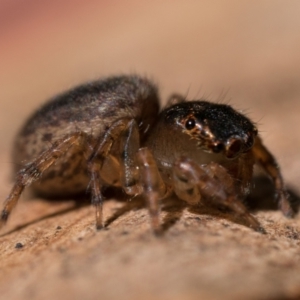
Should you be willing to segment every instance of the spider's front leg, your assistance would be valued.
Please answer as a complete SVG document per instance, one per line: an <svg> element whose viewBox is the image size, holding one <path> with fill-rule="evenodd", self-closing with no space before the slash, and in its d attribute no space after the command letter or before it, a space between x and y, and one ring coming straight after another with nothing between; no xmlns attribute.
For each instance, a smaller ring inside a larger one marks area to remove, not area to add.
<svg viewBox="0 0 300 300"><path fill-rule="evenodd" d="M189 159L185 158L181 158L173 165L173 174L174 190L178 197L182 199L191 205L195 205L199 203L202 197L207 201L209 201L214 204L225 206L233 210L238 215L242 217L247 222L248 226L258 231L263 231L258 221L250 214L242 203L237 193L234 183L234 181L225 168L216 163L212 162L205 166L201 166Z"/></svg>
<svg viewBox="0 0 300 300"><path fill-rule="evenodd" d="M283 213L287 217L294 217L294 212L288 200L289 195L286 190L280 170L275 158L274 157L263 144L260 138L258 136L252 149L253 154L256 161L272 179L274 183L276 191L276 197L278 200L279 207Z"/></svg>
<svg viewBox="0 0 300 300"><path fill-rule="evenodd" d="M160 229L159 213L159 208L160 200L166 197L170 194L170 190L165 184L161 177L155 161L151 152L148 148L140 148L137 154L137 158L139 169L140 184L143 190L143 194L147 202L148 207L150 216L151 226L155 233L159 235L161 228Z"/></svg>

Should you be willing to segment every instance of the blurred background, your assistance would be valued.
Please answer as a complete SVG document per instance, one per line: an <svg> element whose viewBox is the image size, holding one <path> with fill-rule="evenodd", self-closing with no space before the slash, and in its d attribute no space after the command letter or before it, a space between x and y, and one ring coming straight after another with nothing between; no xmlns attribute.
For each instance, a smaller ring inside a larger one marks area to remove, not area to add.
<svg viewBox="0 0 300 300"><path fill-rule="evenodd" d="M28 0L0 0L0 148L2 162L10 161L9 155L14 135L28 115L50 97L83 82L114 74L137 73L150 77L159 85L163 103L171 92L177 92L187 95L189 99L204 98L211 100L227 102L246 113L257 123L265 142L277 156L288 184L298 189L300 161L299 115L300 77L300 2L296 0L282 1L273 0L255 1L203 1L193 0L151 1L130 0L126 1L108 0L99 1L59 0L48 1ZM5 164L2 173L9 169L9 164Z"/></svg>
<svg viewBox="0 0 300 300"><path fill-rule="evenodd" d="M300 167L300 0L173 0L157 1L129 0L125 1L109 0L54 0L50 1L28 0L0 0L0 198L5 199L11 187L11 170L14 163L10 157L14 136L29 115L50 97L84 82L116 74L138 73L154 80L159 85L163 104L172 92L183 93L189 99L205 99L229 103L256 122L264 141L279 161L288 187L299 195ZM170 227L164 239L154 239L150 232L145 209L133 209L113 220L107 231L94 232L94 213L89 206L68 211L69 203L54 203L38 200L29 202L21 201L9 223L8 233L0 236L0 293L3 299L55 299L62 296L66 299L96 299L100 294L103 299L206 299L237 299L299 299L299 248L300 242L299 215L293 220L287 220L279 212L259 211L256 215L269 234L262 235L236 223L201 213L170 209L163 212L170 217ZM124 205L111 200L104 204L104 216L114 216ZM18 242L24 247L15 249Z"/></svg>

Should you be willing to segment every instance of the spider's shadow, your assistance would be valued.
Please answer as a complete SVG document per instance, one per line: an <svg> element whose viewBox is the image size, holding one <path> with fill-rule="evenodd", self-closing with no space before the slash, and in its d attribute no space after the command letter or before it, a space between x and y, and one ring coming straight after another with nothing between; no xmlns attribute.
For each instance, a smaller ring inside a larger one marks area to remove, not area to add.
<svg viewBox="0 0 300 300"><path fill-rule="evenodd" d="M49 219L53 217L63 215L79 208L87 205L87 202L83 201L76 201L73 203L75 204L70 207L60 210L56 212L50 213L52 214L47 214L43 216L33 220L21 225L19 225L13 228L13 229L2 234L0 234L0 237L2 237L18 231L25 228L29 226L37 223L43 220Z"/></svg>

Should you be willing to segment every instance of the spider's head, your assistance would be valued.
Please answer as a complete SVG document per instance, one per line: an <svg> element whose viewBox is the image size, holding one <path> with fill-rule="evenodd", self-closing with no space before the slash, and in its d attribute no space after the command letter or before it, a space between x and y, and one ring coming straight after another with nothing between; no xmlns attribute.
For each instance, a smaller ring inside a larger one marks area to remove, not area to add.
<svg viewBox="0 0 300 300"><path fill-rule="evenodd" d="M246 117L240 113L234 110L231 106L222 104L217 104L204 101L193 101L189 102L183 102L172 106L166 109L164 113L166 122L170 123L170 122L179 127L183 133L188 135L192 139L197 141L197 147L204 151L212 153L223 153L227 158L232 159L248 151L252 148L257 132L255 125Z"/></svg>

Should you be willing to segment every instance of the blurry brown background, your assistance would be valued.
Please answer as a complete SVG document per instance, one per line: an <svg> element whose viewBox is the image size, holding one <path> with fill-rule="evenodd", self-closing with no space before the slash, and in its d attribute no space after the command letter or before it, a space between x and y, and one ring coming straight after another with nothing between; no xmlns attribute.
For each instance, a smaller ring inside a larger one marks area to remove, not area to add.
<svg viewBox="0 0 300 300"><path fill-rule="evenodd" d="M300 123L300 1L291 1L176 1L77 1L1 0L0 5L0 194L4 200L11 187L10 172L13 163L9 155L14 135L27 116L49 97L85 81L120 73L136 73L149 76L159 84L163 103L170 93L177 92L188 95L189 100L204 97L210 100L224 101L243 111L258 124L266 144L277 157L288 185L296 195L300 192L300 136L298 130ZM269 233L265 237L237 223L201 212L196 215L186 210L180 214L180 208L174 212L177 222L168 229L163 239L157 241L149 232L146 210L134 208L114 220L106 232L95 233L93 225L93 211L86 207L64 212L71 204L21 199L20 204L0 239L0 294L9 299L48 299L63 295L67 299L122 298L127 299L177 299L190 298L215 299L219 297L225 299L293 299L300 295L299 241L300 219L286 220L276 211L258 212L257 216ZM109 200L106 206L107 218L125 204ZM25 245L20 251L13 248L18 241ZM59 224L63 230L55 230Z"/></svg>

